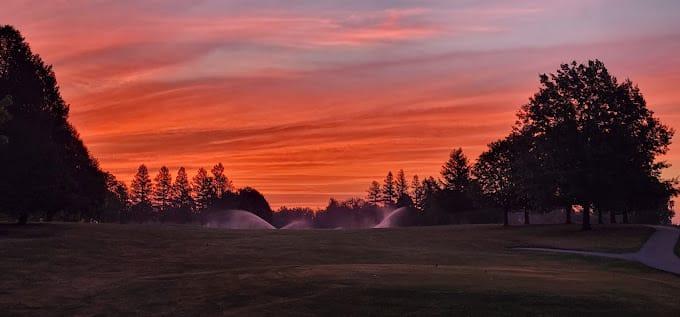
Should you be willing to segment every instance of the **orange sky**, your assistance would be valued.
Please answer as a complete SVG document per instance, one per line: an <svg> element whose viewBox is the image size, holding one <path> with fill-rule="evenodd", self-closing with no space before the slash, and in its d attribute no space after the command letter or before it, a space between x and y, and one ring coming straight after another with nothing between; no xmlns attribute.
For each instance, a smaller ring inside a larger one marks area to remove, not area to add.
<svg viewBox="0 0 680 317"><path fill-rule="evenodd" d="M473 159L493 140L509 132L516 111L538 88L538 73L554 71L561 62L599 58L621 79L629 77L640 86L650 106L666 124L680 129L680 18L680 4L673 1L514 1L455 2L451 1L344 1L340 4L324 1L298 1L276 6L269 1L95 1L9 1L3 1L0 22L18 26L35 51L54 67L64 97L71 106L71 119L93 154L99 159L103 168L128 181L138 165L145 162L154 173L162 164L174 171L182 164L193 174L196 168L222 162L237 186L252 186L264 192L273 206L321 206L331 197L363 196L370 180L381 180L387 171L403 168L409 175L436 175L452 147L461 147ZM680 152L675 145L666 159L675 165L664 174L669 178L680 175Z"/></svg>

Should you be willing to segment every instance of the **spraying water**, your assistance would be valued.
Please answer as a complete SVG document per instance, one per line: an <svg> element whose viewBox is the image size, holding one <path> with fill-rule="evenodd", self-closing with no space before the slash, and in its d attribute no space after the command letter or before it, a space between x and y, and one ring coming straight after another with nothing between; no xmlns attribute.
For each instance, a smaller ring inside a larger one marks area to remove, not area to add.
<svg viewBox="0 0 680 317"><path fill-rule="evenodd" d="M387 228L396 227L400 226L405 219L408 218L408 214L409 208L403 207L395 210L390 213L379 223L372 228Z"/></svg>
<svg viewBox="0 0 680 317"><path fill-rule="evenodd" d="M207 216L205 227L210 228L235 229L275 229L274 227L263 219L250 212L242 210L226 210L224 211L214 212Z"/></svg>
<svg viewBox="0 0 680 317"><path fill-rule="evenodd" d="M295 220L287 224L280 229L283 229L298 230L311 229L312 225L306 220L302 219L298 220Z"/></svg>

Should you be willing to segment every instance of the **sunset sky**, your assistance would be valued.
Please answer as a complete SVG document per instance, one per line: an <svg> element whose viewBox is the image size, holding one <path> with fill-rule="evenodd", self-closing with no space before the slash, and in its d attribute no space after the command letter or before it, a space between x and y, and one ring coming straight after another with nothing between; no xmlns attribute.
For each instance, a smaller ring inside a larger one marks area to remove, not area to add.
<svg viewBox="0 0 680 317"><path fill-rule="evenodd" d="M628 77L639 85L649 104L664 123L680 130L680 1L587 0L579 1L323 1L1 1L0 24L14 24L46 62L53 65L65 100L71 105L71 120L102 167L128 182L140 163L146 163L154 175L162 164L169 166L175 175L178 166L185 166L193 176L196 169L222 162L236 186L252 186L262 191L275 208L279 205L320 207L331 197L364 196L370 180L382 180L387 171L403 168L408 175L437 175L451 148L460 146L472 160L492 141L510 132L516 110L538 89L538 74L555 71L561 62L599 58L620 80ZM665 159L674 165L664 176L680 176L680 136Z"/></svg>

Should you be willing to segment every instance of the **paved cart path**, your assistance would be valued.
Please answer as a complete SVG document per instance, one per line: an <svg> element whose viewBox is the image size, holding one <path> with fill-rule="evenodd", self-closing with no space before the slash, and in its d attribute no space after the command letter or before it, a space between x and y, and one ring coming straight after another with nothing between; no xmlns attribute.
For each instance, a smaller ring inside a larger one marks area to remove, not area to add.
<svg viewBox="0 0 680 317"><path fill-rule="evenodd" d="M639 262L653 268L680 275L680 259L674 252L674 248L680 237L680 230L674 227L660 226L651 226L657 230L652 235L638 251L633 253L617 253L597 252L544 248L515 248L515 250L540 251L563 253L612 258Z"/></svg>

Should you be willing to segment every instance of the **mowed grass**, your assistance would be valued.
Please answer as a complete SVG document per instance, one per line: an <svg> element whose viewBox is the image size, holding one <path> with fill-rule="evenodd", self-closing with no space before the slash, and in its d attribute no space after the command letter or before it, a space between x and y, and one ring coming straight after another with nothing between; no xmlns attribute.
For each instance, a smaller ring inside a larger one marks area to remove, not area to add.
<svg viewBox="0 0 680 317"><path fill-rule="evenodd" d="M164 315L373 315L675 315L680 314L680 277L650 269L638 264L615 260L510 250L517 246L536 246L619 252L635 250L650 236L652 229L635 226L596 226L592 232L581 232L577 226L540 226L505 228L496 225L452 226L373 230L232 231L175 225L57 224L37 224L24 227L0 224L0 299L1 315Z"/></svg>

